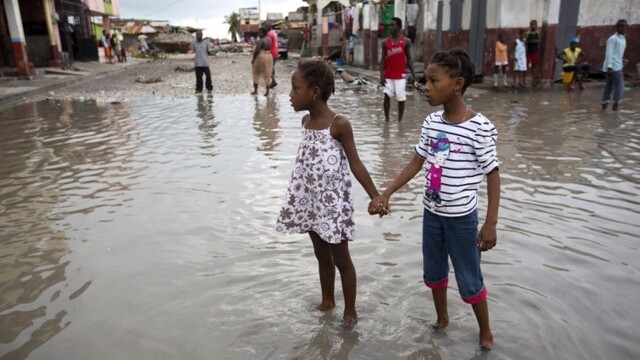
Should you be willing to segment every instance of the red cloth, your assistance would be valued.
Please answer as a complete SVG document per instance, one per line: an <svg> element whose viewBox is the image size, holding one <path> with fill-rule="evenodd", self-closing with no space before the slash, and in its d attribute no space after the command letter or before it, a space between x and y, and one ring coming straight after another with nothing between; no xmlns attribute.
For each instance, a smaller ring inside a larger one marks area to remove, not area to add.
<svg viewBox="0 0 640 360"><path fill-rule="evenodd" d="M406 44L404 36L400 36L397 42L394 45L392 37L387 38L384 44L383 49L385 56L384 65L385 63L384 75L385 79L404 79L406 76L405 72L406 66L406 55L405 48Z"/></svg>
<svg viewBox="0 0 640 360"><path fill-rule="evenodd" d="M279 58L279 52L277 35L275 31L273 30L269 30L266 36L270 39L272 44L271 47L271 53L274 60Z"/></svg>

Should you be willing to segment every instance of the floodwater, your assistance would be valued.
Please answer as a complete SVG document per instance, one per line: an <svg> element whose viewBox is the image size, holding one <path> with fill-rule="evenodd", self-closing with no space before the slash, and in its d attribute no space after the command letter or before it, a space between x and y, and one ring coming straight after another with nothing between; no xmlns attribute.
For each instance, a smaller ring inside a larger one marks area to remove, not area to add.
<svg viewBox="0 0 640 360"><path fill-rule="evenodd" d="M450 327L446 333L431 333L428 326L436 320L431 297L421 280L421 202L422 176L418 176L392 198L393 215L380 219L366 214L367 197L360 185L355 186L357 238L350 247L358 275L359 324L352 329L341 328L343 302L337 278L337 309L324 314L313 310L320 297L317 267L310 241L306 235L281 236L273 230L298 145L301 113L294 113L285 94L256 98L246 95L199 97L171 101L150 97L119 103L51 101L19 105L3 111L0 123L0 359L564 359L628 359L640 357L640 115L640 92L628 90L620 113L599 111L600 90L594 88L582 93L543 92L518 94L492 93L469 96L469 104L492 119L498 130L502 195L497 248L482 256L496 347L489 352L478 351L476 322L470 307L461 301L452 275L449 295ZM330 103L335 110L351 118L360 155L379 187L386 185L412 155L423 117L432 109L416 94L409 97L404 123L383 122L380 90L341 87Z"/></svg>

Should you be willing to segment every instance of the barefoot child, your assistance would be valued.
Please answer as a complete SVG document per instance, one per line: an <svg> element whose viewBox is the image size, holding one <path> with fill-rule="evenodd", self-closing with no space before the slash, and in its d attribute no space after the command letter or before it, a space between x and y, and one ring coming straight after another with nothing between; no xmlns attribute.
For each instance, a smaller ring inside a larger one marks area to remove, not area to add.
<svg viewBox="0 0 640 360"><path fill-rule="evenodd" d="M504 34L500 33L496 42L495 47L494 64L495 62L494 79L494 87L498 87L498 76L502 77L502 82L505 87L509 85L507 83L508 59L508 47L506 43Z"/></svg>
<svg viewBox="0 0 640 360"><path fill-rule="evenodd" d="M300 63L292 76L292 89L290 93L290 101L295 111L309 111L302 119L302 138L290 183L276 226L276 231L287 234L294 233L309 233L319 266L322 301L316 308L322 312L335 308L334 287L336 266L340 273L345 303L343 318L345 325L357 324L357 313L355 308L356 290L356 272L349 253L348 243L354 239L353 202L350 169L371 199L379 195L366 168L361 161L357 152L351 125L347 118L332 111L326 102L334 91L333 71L323 61L308 61Z"/></svg>
<svg viewBox="0 0 640 360"><path fill-rule="evenodd" d="M431 289L437 315L435 329L444 329L449 323L447 308L448 262L449 256L454 266L457 284L463 301L472 305L479 327L479 345L484 349L492 348L493 336L490 328L486 289L484 285L480 267L480 252L494 248L497 239L496 230L500 190L500 181L496 149L497 131L487 118L471 109L464 103L463 94L474 78L474 67L466 52L459 50L435 53L426 71L425 97L431 106L443 105L444 110L429 114L422 125L422 134L415 148L416 154L382 194L369 203L369 213L387 214L390 196L414 177L422 168L427 159L425 182L422 249L423 253L423 281ZM487 177L488 206L485 221L478 234L477 190L484 176Z"/></svg>

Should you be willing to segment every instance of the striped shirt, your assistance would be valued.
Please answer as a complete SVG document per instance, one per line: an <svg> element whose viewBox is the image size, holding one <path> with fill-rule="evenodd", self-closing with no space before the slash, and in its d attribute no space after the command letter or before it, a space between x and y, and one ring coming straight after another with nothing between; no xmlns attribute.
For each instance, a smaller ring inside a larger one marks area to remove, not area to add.
<svg viewBox="0 0 640 360"><path fill-rule="evenodd" d="M417 155L426 160L425 184L424 188L423 201L425 208L435 214L450 217L463 216L472 212L477 206L477 192L484 176L497 168L499 163L496 150L497 132L493 124L486 117L479 113L472 118L462 123L456 124L450 123L442 118L443 110L428 115L422 126L422 133L419 141L415 148Z"/></svg>

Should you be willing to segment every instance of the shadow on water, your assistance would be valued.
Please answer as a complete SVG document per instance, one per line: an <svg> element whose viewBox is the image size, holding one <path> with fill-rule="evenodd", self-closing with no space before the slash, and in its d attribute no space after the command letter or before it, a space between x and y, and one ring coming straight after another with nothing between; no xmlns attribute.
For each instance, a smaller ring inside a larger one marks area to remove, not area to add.
<svg viewBox="0 0 640 360"><path fill-rule="evenodd" d="M23 104L4 111L0 125L0 359L75 359L91 354L92 359L130 358L143 359L514 359L633 358L640 355L637 304L640 286L638 277L640 190L640 98L636 91L626 92L623 112L601 112L598 108L599 91L580 93L469 93L468 105L488 116L499 130L502 189L498 248L483 255L483 272L487 283L496 347L488 353L477 349L477 326L471 308L459 300L455 280L450 283L449 308L451 324L445 334L428 331L435 318L430 294L421 282L421 221L422 173L392 197L393 214L382 219L366 215L367 197L358 184L355 188L357 239L350 247L358 275L359 324L351 330L340 327L343 303L337 286L338 308L322 315L313 310L319 295L316 261L307 235L279 236L273 228L295 158L303 113L293 113L287 96L204 96L170 101L148 97L115 104L95 102L46 102ZM339 84L330 106L351 119L359 153L377 185L384 188L412 156L423 119L432 109L416 95L410 94L403 123L383 121L380 89Z"/></svg>

